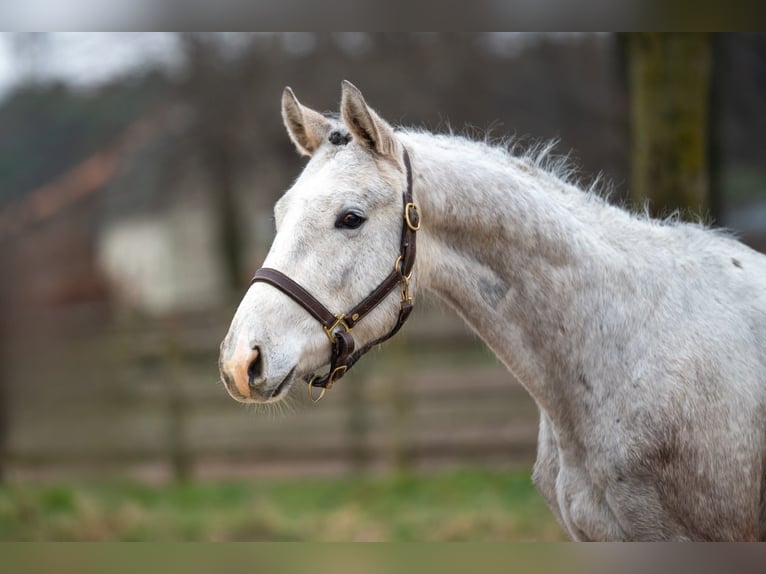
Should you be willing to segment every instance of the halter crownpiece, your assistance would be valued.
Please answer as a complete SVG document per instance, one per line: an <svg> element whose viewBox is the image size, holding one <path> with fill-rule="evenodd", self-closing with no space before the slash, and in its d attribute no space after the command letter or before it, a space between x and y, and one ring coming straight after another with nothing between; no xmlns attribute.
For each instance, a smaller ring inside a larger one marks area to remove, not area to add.
<svg viewBox="0 0 766 574"><path fill-rule="evenodd" d="M408 152L404 148L403 155L407 182L403 198L403 220L399 254L389 275L362 301L346 313L334 314L299 284L276 269L261 268L256 271L251 283L264 282L280 290L300 305L320 323L332 346L330 366L326 375L314 375L308 382L309 395L314 402L318 402L337 380L343 377L354 364L370 349L394 336L401 328L413 310L413 300L409 293L409 285L416 254L416 233L420 228L420 216L418 208L413 199L412 186L412 169ZM398 318L393 328L387 333L355 351L355 342L350 330L366 315L376 307L395 289L401 285L402 289ZM315 400L311 391L315 386L323 390Z"/></svg>

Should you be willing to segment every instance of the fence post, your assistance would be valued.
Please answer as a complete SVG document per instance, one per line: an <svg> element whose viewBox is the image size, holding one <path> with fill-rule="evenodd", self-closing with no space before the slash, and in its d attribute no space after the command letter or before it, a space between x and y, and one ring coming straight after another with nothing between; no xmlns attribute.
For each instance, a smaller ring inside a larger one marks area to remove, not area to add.
<svg viewBox="0 0 766 574"><path fill-rule="evenodd" d="M412 357L409 351L408 336L405 332L401 332L389 342L389 347L386 351L389 357L388 366L386 370L386 383L388 387L386 395L388 397L392 416L392 424L390 429L392 444L392 456L395 472L405 473L411 470L415 462L416 449L414 448L411 424L412 405L413 398L408 391L408 386L414 378L410 371L413 364Z"/></svg>
<svg viewBox="0 0 766 574"><path fill-rule="evenodd" d="M7 475L8 444L9 424L8 420L9 418L10 407L8 397L7 373L5 367L5 361L6 343L3 334L4 327L2 317L0 317L0 484L4 483Z"/></svg>
<svg viewBox="0 0 766 574"><path fill-rule="evenodd" d="M350 384L343 389L348 414L347 419L348 452L350 461L351 471L356 474L363 474L368 470L372 455L369 444L369 433L371 409L369 407L367 386L370 378L370 370L366 362L360 362L353 374L348 380Z"/></svg>
<svg viewBox="0 0 766 574"><path fill-rule="evenodd" d="M188 402L185 397L183 388L181 368L182 364L182 352L179 341L174 328L170 327L166 334L165 363L165 375L167 395L168 423L167 447L173 480L178 483L186 482L190 476L192 462L190 453L185 444L184 433L186 426Z"/></svg>
<svg viewBox="0 0 766 574"><path fill-rule="evenodd" d="M0 484L4 483L7 477L8 453L8 444L10 408L7 357L7 347L9 343L6 337L8 330L8 314L9 308L7 283L0 280ZM4 245L0 244L0 269L10 270L9 244L7 240Z"/></svg>

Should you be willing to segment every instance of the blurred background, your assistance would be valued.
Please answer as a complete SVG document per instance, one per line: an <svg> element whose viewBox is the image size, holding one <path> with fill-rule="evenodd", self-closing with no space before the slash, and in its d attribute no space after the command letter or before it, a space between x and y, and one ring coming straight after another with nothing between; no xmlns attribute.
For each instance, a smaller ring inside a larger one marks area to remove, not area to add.
<svg viewBox="0 0 766 574"><path fill-rule="evenodd" d="M564 536L530 482L538 422L535 404L459 319L425 296L401 334L361 362L317 407L308 404L300 387L286 409L254 409L233 402L218 381L217 352L233 313L274 236L270 209L303 167L282 126L279 105L282 88L289 84L303 103L318 110L338 110L341 79L350 79L388 122L476 136L516 136L529 145L556 138L587 183L602 175L615 203L729 227L754 248L766 251L766 35L757 34L265 33L6 33L0 36L0 482L0 539L558 539Z"/></svg>

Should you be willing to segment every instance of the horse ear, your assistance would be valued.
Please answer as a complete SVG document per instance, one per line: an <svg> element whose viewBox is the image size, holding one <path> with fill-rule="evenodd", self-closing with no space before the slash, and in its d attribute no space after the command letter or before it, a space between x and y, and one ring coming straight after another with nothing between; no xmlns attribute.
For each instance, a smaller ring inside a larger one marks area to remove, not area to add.
<svg viewBox="0 0 766 574"><path fill-rule="evenodd" d="M356 140L365 147L382 155L397 157L396 150L396 140L393 129L390 125L378 116L376 112L367 105L361 93L353 84L345 80L342 83L342 92L341 113L344 123Z"/></svg>
<svg viewBox="0 0 766 574"><path fill-rule="evenodd" d="M289 135L299 152L304 155L311 156L316 150L325 138L331 127L330 121L320 113L301 105L290 87L285 87L282 96L282 118Z"/></svg>

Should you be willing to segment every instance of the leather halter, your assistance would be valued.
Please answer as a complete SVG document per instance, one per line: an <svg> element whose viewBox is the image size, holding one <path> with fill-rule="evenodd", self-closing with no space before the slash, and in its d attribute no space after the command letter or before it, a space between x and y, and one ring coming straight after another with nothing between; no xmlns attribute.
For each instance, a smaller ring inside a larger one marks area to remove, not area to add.
<svg viewBox="0 0 766 574"><path fill-rule="evenodd" d="M360 357L372 348L394 336L406 321L413 309L413 300L409 293L409 283L416 256L416 233L420 228L420 215L412 193L412 170L409 156L405 148L403 155L406 172L406 189L403 195L403 220L399 254L389 275L362 301L346 313L334 314L303 287L278 270L270 268L261 268L257 270L251 283L264 282L280 290L300 305L320 323L332 346L329 371L323 375L314 375L308 382L308 391L313 401L312 388L317 386L323 390L315 402L319 401L335 382L344 376ZM351 332L354 326L385 299L399 285L403 286L397 322L389 332L355 351L355 342Z"/></svg>

